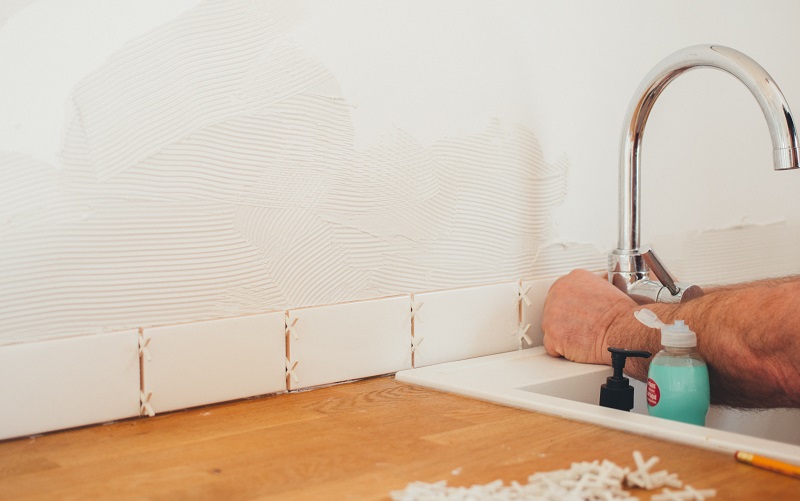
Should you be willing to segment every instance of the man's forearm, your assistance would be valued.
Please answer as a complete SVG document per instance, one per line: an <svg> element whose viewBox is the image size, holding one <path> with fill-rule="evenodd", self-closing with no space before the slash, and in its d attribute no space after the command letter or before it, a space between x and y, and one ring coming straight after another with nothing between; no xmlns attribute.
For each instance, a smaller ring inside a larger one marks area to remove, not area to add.
<svg viewBox="0 0 800 501"><path fill-rule="evenodd" d="M664 322L671 323L676 319L683 319L698 336L698 350L709 366L712 403L744 407L800 407L800 278L792 278L757 282L708 290L704 296L682 304L653 304L646 306L657 313ZM618 316L610 326L606 337L607 345L631 349L645 349L654 353L660 349L660 335L657 330L644 327L630 313ZM648 361L634 359L629 361L627 372L637 379L646 379Z"/></svg>

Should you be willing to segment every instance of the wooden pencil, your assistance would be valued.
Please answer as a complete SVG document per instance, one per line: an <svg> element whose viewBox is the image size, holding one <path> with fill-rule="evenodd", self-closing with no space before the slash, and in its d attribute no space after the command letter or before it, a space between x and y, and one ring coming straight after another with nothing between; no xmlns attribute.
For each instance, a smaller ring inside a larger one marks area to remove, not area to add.
<svg viewBox="0 0 800 501"><path fill-rule="evenodd" d="M800 478L800 467L795 465L778 460L757 455L741 451L737 451L734 456L740 462L796 478Z"/></svg>

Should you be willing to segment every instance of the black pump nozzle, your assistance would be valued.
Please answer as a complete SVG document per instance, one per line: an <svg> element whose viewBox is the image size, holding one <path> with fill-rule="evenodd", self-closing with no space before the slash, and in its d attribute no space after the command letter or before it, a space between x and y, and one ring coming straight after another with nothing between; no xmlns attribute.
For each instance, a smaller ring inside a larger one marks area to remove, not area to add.
<svg viewBox="0 0 800 501"><path fill-rule="evenodd" d="M629 385L629 379L623 376L623 372L627 357L636 357L647 358L653 355L649 352L645 351L626 350L618 348L609 347L608 351L612 353L612 361L613 375L607 378L607 382L601 386L599 405L626 411L630 411L633 407L634 395L633 387Z"/></svg>

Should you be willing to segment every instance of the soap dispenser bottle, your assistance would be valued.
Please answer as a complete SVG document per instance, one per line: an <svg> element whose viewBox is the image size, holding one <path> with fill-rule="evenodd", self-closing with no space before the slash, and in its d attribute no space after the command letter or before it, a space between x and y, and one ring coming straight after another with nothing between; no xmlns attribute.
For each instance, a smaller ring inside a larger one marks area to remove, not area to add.
<svg viewBox="0 0 800 501"><path fill-rule="evenodd" d="M662 349L653 359L650 364L647 382L647 397L648 411L649 415L704 426L710 403L710 392L707 366L697 351L697 336L682 320L677 320L669 326L660 321L652 311L644 309L635 312L635 317L647 326L660 328Z"/></svg>
<svg viewBox="0 0 800 501"><path fill-rule="evenodd" d="M629 383L629 379L623 376L624 367L628 357L639 357L646 358L652 356L651 352L628 350L613 347L609 347L608 350L612 355L612 362L613 374L606 379L606 383L601 386L599 405L625 411L630 411L634 406L634 389Z"/></svg>

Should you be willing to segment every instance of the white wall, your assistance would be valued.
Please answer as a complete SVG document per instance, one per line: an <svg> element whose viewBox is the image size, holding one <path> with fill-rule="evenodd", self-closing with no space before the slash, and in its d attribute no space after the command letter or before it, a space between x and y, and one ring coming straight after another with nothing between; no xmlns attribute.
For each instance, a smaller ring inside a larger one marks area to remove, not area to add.
<svg viewBox="0 0 800 501"><path fill-rule="evenodd" d="M625 109L638 82L659 59L686 45L708 42L731 46L752 56L771 72L796 110L800 110L799 4L792 0L772 1L769 9L748 1L510 1L156 2L38 0L3 2L0 12L0 344L242 315L266 311L554 275L577 265L600 269L616 240L618 144ZM683 278L716 282L800 272L800 261L791 255L800 238L800 172L772 173L770 141L756 102L739 83L722 73L704 69L681 77L663 95L648 123L643 164L643 238L657 244L663 259Z"/></svg>

